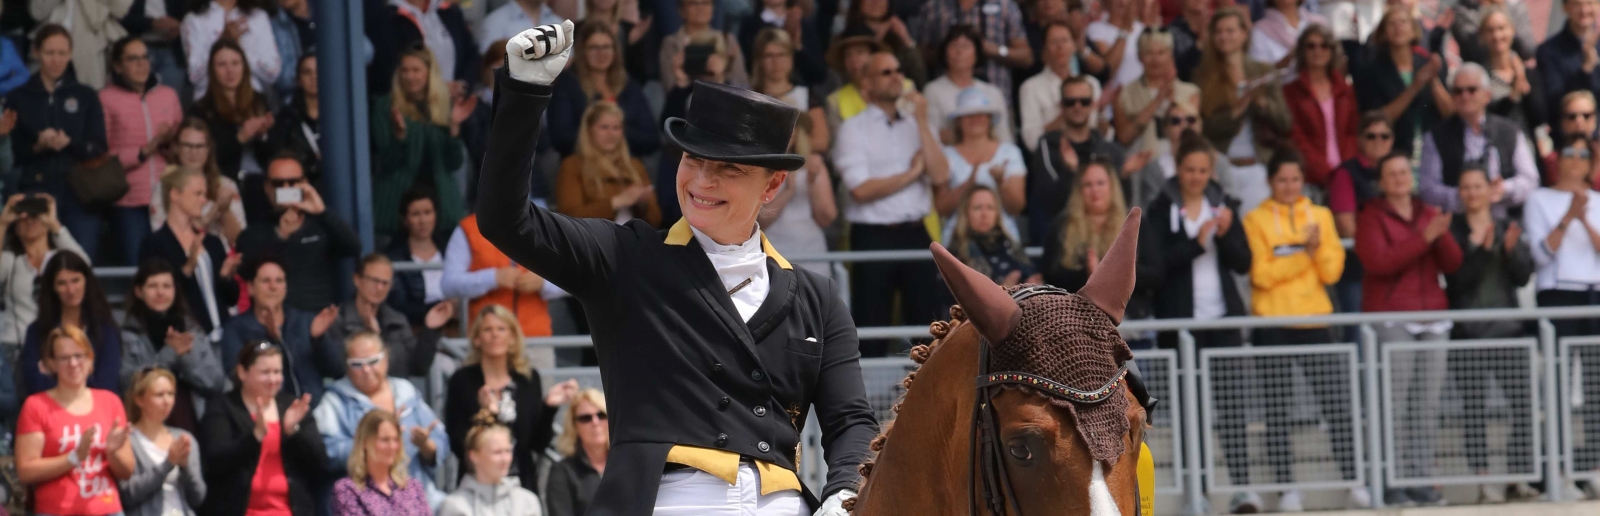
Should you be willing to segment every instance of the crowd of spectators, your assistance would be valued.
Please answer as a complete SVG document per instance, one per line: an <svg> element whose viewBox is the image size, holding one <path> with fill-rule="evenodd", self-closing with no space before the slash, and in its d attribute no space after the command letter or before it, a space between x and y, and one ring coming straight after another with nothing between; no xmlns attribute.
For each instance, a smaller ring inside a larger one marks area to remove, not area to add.
<svg viewBox="0 0 1600 516"><path fill-rule="evenodd" d="M608 427L603 395L566 382L544 390L539 370L588 360L519 345L523 338L586 330L582 306L483 239L471 204L505 40L538 24L579 21L569 70L558 79L532 168L534 200L569 215L670 226L682 214L675 188L680 151L660 137L664 119L684 113L696 81L732 84L781 99L802 112L792 149L806 158L758 218L777 251L796 256L835 250L921 250L936 240L1000 285L1045 282L1076 291L1097 267L1131 206L1145 208L1131 320L1600 304L1600 213L1594 88L1600 87L1600 1L1566 0L1547 34L1534 32L1529 1L1462 1L1436 13L1417 2L1067 0L363 0L371 165L370 211L377 249L363 249L355 226L331 213L319 186L338 169L323 168L318 71L316 3L305 0L59 0L0 15L0 303L0 419L14 429L17 471L29 509L60 514L235 514L320 508L340 514L582 514L606 464ZM856 325L921 324L941 317L949 302L930 263L863 262L846 267L800 263L845 282ZM1431 457L1444 375L1454 357L1423 353L1396 367L1398 430L1414 437L1406 456ZM1524 325L1440 320L1379 326L1383 342L1527 336ZM1193 332L1200 347L1316 344L1355 338L1342 327ZM1220 406L1216 415L1232 481L1249 482L1244 412ZM1268 412L1268 453L1289 455L1290 413ZM94 266L138 267L128 292L109 292ZM1436 487L1389 490L1389 504L1438 502ZM1127 334L1134 347L1175 347L1177 334ZM1595 320L1557 321L1559 336L1600 334ZM1327 421L1348 421L1349 406L1320 396ZM553 445L561 457L541 483L536 456ZM1529 487L1483 486L1485 502L1529 492ZM1517 379L1466 374L1456 384L1505 386ZM900 342L863 341L863 356L893 354ZM1257 494L1239 494L1231 511L1266 510ZM1292 388L1218 381L1219 392ZM1280 495L1278 510L1301 509L1299 492ZM1353 479L1354 456L1335 451L1342 472ZM331 264L355 262L348 280Z"/></svg>

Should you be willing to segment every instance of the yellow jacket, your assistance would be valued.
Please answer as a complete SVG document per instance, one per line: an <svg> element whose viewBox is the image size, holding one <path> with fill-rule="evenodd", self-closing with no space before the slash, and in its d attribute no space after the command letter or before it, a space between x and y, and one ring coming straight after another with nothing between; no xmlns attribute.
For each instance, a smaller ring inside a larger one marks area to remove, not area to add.
<svg viewBox="0 0 1600 516"><path fill-rule="evenodd" d="M1291 207L1269 198L1244 217L1243 223L1253 257L1250 275L1252 286L1252 313L1262 316L1319 315L1332 313L1332 306L1325 287L1339 281L1344 265L1345 251L1338 237L1331 211L1324 207L1314 205L1303 195ZM1307 240L1308 225L1318 224L1321 242L1314 253L1307 252L1304 245Z"/></svg>

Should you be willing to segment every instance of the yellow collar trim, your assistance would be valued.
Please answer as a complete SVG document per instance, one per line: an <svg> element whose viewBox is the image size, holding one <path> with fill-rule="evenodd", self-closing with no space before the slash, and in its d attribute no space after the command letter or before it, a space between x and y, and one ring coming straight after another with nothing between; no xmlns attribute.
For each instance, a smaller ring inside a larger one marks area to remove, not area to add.
<svg viewBox="0 0 1600 516"><path fill-rule="evenodd" d="M685 246L693 239L693 234L685 217L671 227L664 242L668 245ZM763 252L783 269L792 269L792 265L772 246L763 232L761 236L761 241Z"/></svg>

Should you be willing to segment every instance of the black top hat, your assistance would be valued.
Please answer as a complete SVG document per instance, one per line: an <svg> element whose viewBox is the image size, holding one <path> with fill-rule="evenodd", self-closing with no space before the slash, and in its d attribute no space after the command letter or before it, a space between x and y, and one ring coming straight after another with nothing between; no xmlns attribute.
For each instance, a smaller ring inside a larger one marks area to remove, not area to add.
<svg viewBox="0 0 1600 516"><path fill-rule="evenodd" d="M805 157L787 152L800 111L792 106L765 95L726 85L695 81L685 119L673 117L666 120L664 126L667 139L690 155L704 159L756 166L777 170L794 171L805 165Z"/></svg>

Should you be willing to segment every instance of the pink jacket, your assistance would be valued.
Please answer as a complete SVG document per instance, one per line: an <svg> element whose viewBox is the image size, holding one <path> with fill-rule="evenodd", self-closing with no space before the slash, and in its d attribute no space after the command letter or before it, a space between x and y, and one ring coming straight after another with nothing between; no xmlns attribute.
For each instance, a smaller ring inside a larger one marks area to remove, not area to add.
<svg viewBox="0 0 1600 516"><path fill-rule="evenodd" d="M128 193L115 204L120 207L147 206L156 201L153 190L167 164L159 152L150 156L143 162L139 161L140 149L166 128L178 126L182 121L183 113L177 93L172 88L158 84L150 88L143 97L113 81L98 93L105 115L108 150L126 166L127 180L130 186Z"/></svg>

